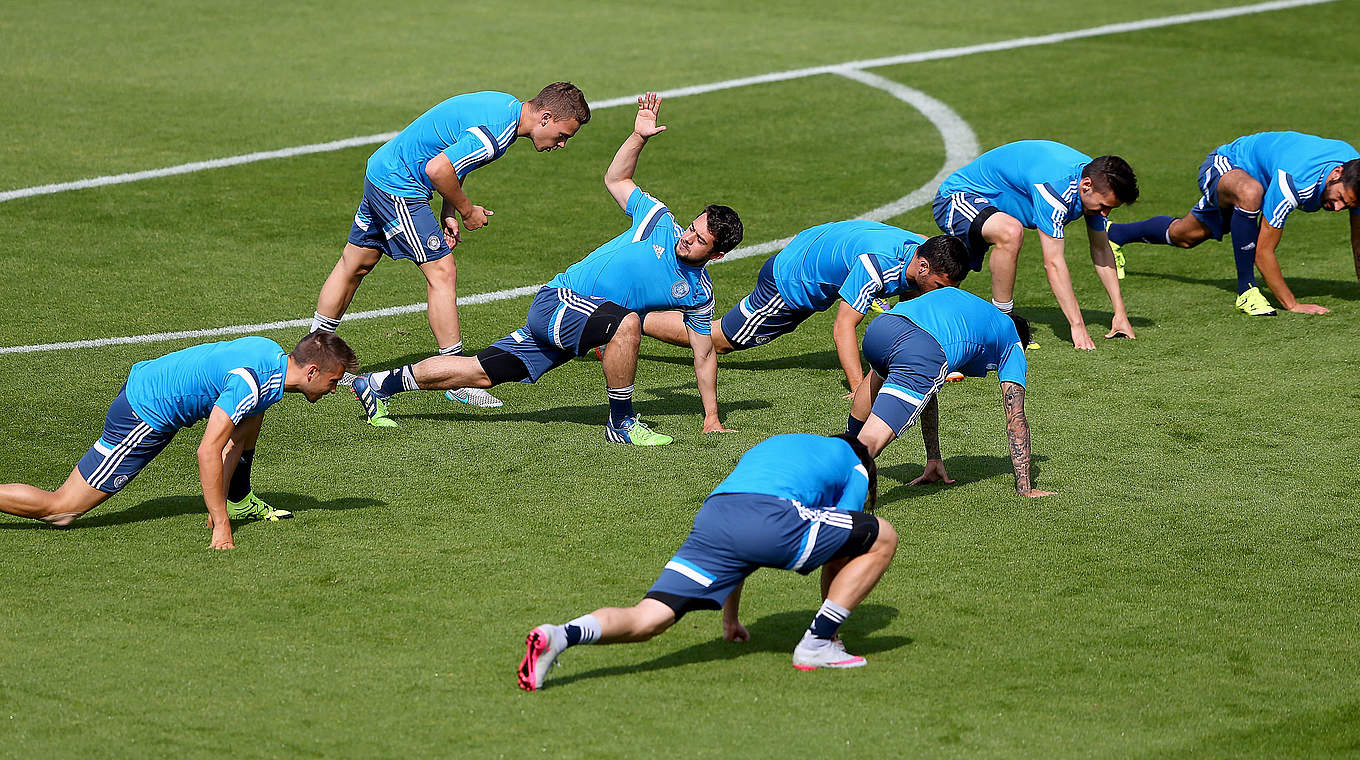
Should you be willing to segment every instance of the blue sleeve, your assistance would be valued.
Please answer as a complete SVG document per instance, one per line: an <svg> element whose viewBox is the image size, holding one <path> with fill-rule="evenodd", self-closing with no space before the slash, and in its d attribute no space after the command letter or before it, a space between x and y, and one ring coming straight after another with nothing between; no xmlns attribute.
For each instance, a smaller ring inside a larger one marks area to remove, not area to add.
<svg viewBox="0 0 1360 760"><path fill-rule="evenodd" d="M1298 192L1292 176L1282 170L1277 170L1265 192L1262 208L1264 221L1271 226L1278 229L1282 229L1288 216L1299 204Z"/></svg>
<svg viewBox="0 0 1360 760"><path fill-rule="evenodd" d="M457 141L443 151L453 166L460 181L471 171L493 161L496 156L496 143L494 135L485 126L475 126L467 129Z"/></svg>
<svg viewBox="0 0 1360 760"><path fill-rule="evenodd" d="M1109 222L1106 216L1099 214L1084 214L1088 229L1099 231L1107 231Z"/></svg>
<svg viewBox="0 0 1360 760"><path fill-rule="evenodd" d="M1022 346L1018 341L1009 345L997 366L998 382L1012 382L1024 387L1026 383L1027 367L1027 360Z"/></svg>
<svg viewBox="0 0 1360 760"><path fill-rule="evenodd" d="M856 463L854 467L849 474L840 498L836 504L836 508L848 511L863 511L868 493L868 479L867 472L862 464Z"/></svg>
<svg viewBox="0 0 1360 760"><path fill-rule="evenodd" d="M711 335L711 323L714 312L714 300L711 295L704 303L698 306L683 310L685 323L688 328L699 334Z"/></svg>
<svg viewBox="0 0 1360 760"><path fill-rule="evenodd" d="M1066 205L1052 186L1047 183L1037 183L1032 185L1032 205L1036 229L1056 239L1064 239L1064 227L1068 220L1068 210Z"/></svg>
<svg viewBox="0 0 1360 760"><path fill-rule="evenodd" d="M860 314L868 313L870 302L883 291L883 279L880 268L872 255L868 253L861 253L857 258L839 291L840 297Z"/></svg>
<svg viewBox="0 0 1360 760"><path fill-rule="evenodd" d="M240 424L241 420L254 414L260 403L260 392L257 380L247 369L235 369L229 373L224 387L214 405L227 414L235 425Z"/></svg>

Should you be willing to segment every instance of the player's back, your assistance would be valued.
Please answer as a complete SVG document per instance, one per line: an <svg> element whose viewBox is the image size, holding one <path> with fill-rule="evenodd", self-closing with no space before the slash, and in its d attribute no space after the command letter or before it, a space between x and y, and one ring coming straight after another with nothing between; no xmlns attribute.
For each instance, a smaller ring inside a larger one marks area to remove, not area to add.
<svg viewBox="0 0 1360 760"><path fill-rule="evenodd" d="M1023 140L1000 146L984 153L972 162L950 175L942 185L942 189L1017 193L1028 198L1033 184L1066 182L1072 176L1079 175L1082 168L1093 160L1088 156L1062 143L1046 140Z"/></svg>
<svg viewBox="0 0 1360 760"><path fill-rule="evenodd" d="M855 488L861 503L867 490L867 472L848 442L838 438L809 434L780 434L764 440L744 453L733 471L711 494L736 493L757 493L799 502L809 508L851 507L840 503L847 488Z"/></svg>
<svg viewBox="0 0 1360 760"><path fill-rule="evenodd" d="M852 270L862 263L870 274L883 282L887 290L886 295L901 295L902 273L914 256L915 250L926 239L919 235L881 222L862 220L846 220L819 225L802 232L775 257L773 275L781 293L790 304L798 308L823 309L835 301ZM860 262L864 256L872 260Z"/></svg>
<svg viewBox="0 0 1360 760"><path fill-rule="evenodd" d="M473 137L487 146L492 158L500 156L515 136L522 103L508 93L484 91L454 96L429 109L371 155L367 164L366 176L370 182L386 192L405 197L428 197L433 190L424 169L428 161L465 137L469 130L475 130Z"/></svg>
<svg viewBox="0 0 1360 760"><path fill-rule="evenodd" d="M1013 350L1021 362L1019 383L1023 384L1023 349L1019 345L1019 335L1011 318L983 299L960 288L946 287L930 291L912 300L897 304L888 313L904 316L932 335L944 350L950 369L978 377L1003 364Z"/></svg>
<svg viewBox="0 0 1360 760"><path fill-rule="evenodd" d="M1342 163L1360 157L1355 148L1346 142L1293 131L1277 131L1247 135L1221 147L1217 150L1264 185L1268 185L1276 179L1276 173L1282 170L1293 176L1295 182L1301 185L1318 181L1318 177L1312 175L1327 165Z"/></svg>
<svg viewBox="0 0 1360 760"><path fill-rule="evenodd" d="M129 403L141 418L155 429L165 431L188 427L207 416L234 373L248 384L254 384L260 403L271 403L281 395L288 356L277 343L265 337L251 336L234 340L198 345L135 364L129 372L126 391Z"/></svg>

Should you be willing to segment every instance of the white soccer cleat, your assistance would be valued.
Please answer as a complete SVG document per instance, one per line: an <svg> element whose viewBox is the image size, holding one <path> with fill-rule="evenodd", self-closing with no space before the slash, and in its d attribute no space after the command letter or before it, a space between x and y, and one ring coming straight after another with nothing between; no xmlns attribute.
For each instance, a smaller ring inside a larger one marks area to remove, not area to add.
<svg viewBox="0 0 1360 760"><path fill-rule="evenodd" d="M467 387L449 390L444 394L447 399L480 408L500 408L504 403L484 389Z"/></svg>
<svg viewBox="0 0 1360 760"><path fill-rule="evenodd" d="M565 636L557 625L546 624L534 628L526 637L526 653L518 669L518 684L523 690L536 691L542 689L548 673L555 665L557 657L566 647Z"/></svg>
<svg viewBox="0 0 1360 760"><path fill-rule="evenodd" d="M819 668L836 668L840 669L862 667L868 663L864 657L849 654L842 643L836 640L818 639L809 635L805 635L793 652L793 666L798 670L809 671Z"/></svg>

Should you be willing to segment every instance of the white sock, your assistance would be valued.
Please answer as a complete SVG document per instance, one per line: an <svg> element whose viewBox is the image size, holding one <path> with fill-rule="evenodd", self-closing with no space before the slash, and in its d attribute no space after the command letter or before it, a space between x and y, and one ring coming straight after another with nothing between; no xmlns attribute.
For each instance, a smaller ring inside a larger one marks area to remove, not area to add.
<svg viewBox="0 0 1360 760"><path fill-rule="evenodd" d="M454 345L440 348L438 354L442 356L457 356L462 354L464 346L461 340Z"/></svg>
<svg viewBox="0 0 1360 760"><path fill-rule="evenodd" d="M338 318L334 318L323 316L318 312L314 312L310 328L310 332L314 332L321 331L335 333L341 320Z"/></svg>
<svg viewBox="0 0 1360 760"><path fill-rule="evenodd" d="M1014 303L1013 299L1004 302L1000 302L992 298L992 304L1001 311L1006 314L1009 314L1013 311Z"/></svg>

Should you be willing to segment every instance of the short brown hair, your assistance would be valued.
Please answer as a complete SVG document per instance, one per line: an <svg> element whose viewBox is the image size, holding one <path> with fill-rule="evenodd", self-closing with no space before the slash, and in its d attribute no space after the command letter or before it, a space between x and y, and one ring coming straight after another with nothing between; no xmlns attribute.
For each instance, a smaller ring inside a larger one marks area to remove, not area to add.
<svg viewBox="0 0 1360 760"><path fill-rule="evenodd" d="M1095 158L1083 168L1082 174L1083 178L1091 178L1096 190L1100 192L1112 191L1121 204L1133 204L1140 197L1136 176L1128 163L1121 156L1107 155Z"/></svg>
<svg viewBox="0 0 1360 760"><path fill-rule="evenodd" d="M290 357L299 365L315 364L319 366L333 367L338 366L350 372L357 372L359 365L356 355L346 342L333 333L322 331L315 331L304 337L290 353Z"/></svg>
<svg viewBox="0 0 1360 760"><path fill-rule="evenodd" d="M569 82L555 82L543 88L538 95L528 102L534 109L551 113L555 121L573 119L583 126L590 120L591 112L588 104L581 90Z"/></svg>

